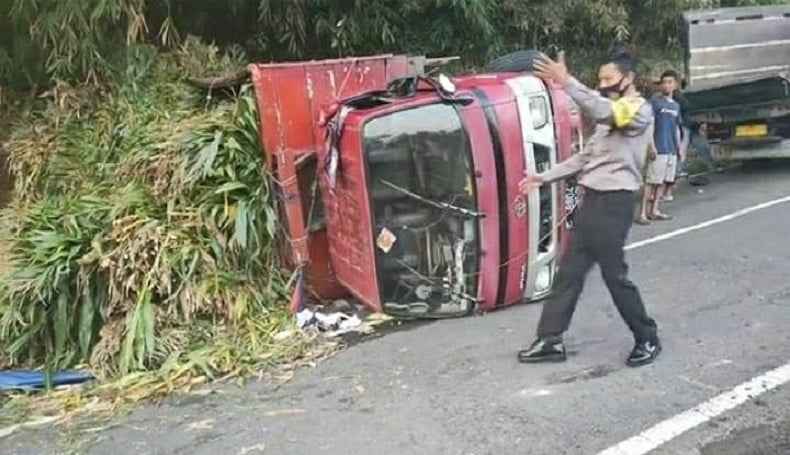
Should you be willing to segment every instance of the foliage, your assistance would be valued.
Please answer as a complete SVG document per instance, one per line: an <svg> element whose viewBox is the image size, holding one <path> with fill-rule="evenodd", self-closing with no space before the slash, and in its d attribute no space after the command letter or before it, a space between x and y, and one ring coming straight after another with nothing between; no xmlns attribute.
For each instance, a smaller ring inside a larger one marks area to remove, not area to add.
<svg viewBox="0 0 790 455"><path fill-rule="evenodd" d="M267 360L260 353L271 355L272 336L286 325L282 302L287 285L273 252L276 220L262 166L254 99L248 86L230 100L198 98L183 82L184 75L206 66L231 68L241 63L191 41L177 51L160 55L150 47L136 47L128 70L106 85L68 85L61 82L43 96L45 107L20 120L6 146L17 185L15 197L3 215L11 246L11 267L0 291L0 343L14 364L46 364L53 368L89 362L94 371L109 375L191 364L207 371L227 371L235 361Z"/></svg>
<svg viewBox="0 0 790 455"><path fill-rule="evenodd" d="M534 47L553 52L561 48L574 51L584 60L618 42L628 42L638 48L662 51L678 48L680 13L688 9L782 3L787 4L790 0L377 0L226 0L8 0L0 3L0 14L11 19L0 26L0 80L6 83L43 82L53 78L97 79L125 61L127 47L140 41L171 48L187 36L194 35L223 47L242 47L255 60L284 60L386 52L413 52L431 55L460 54L469 65L480 65L493 56L511 49Z"/></svg>

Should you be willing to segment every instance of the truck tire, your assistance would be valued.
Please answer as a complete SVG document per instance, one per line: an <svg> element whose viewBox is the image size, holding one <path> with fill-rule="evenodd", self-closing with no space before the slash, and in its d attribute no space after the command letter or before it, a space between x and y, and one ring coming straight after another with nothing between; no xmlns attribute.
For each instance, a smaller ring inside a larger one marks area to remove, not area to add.
<svg viewBox="0 0 790 455"><path fill-rule="evenodd" d="M484 72L489 73L516 72L529 72L534 70L534 62L545 54L541 52L533 49L529 49L511 53L498 57L487 64L484 68Z"/></svg>

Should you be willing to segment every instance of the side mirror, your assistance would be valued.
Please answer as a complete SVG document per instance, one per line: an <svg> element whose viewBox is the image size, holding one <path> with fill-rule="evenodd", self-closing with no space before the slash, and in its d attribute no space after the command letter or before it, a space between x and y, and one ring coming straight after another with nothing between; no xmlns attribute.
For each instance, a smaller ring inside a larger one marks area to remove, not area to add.
<svg viewBox="0 0 790 455"><path fill-rule="evenodd" d="M444 74L439 74L438 81L442 90L449 94L454 94L456 91L456 85L448 76Z"/></svg>

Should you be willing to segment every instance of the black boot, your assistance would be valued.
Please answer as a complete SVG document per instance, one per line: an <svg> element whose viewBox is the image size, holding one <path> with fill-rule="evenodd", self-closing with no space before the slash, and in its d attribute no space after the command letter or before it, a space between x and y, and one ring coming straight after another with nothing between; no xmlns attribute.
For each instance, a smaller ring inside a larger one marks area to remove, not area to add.
<svg viewBox="0 0 790 455"><path fill-rule="evenodd" d="M656 338L655 340L646 342L637 342L628 358L627 362L628 366L637 367L647 365L652 363L660 353L662 349L660 341Z"/></svg>
<svg viewBox="0 0 790 455"><path fill-rule="evenodd" d="M518 353L518 360L522 363L562 362L566 360L566 353L564 344L561 338L557 339L543 339L539 338L527 349L520 350Z"/></svg>

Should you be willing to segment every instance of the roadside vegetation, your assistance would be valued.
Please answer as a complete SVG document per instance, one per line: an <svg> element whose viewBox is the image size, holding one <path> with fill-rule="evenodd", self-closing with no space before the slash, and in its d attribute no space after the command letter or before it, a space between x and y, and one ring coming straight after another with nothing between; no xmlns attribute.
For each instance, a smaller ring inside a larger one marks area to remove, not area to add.
<svg viewBox="0 0 790 455"><path fill-rule="evenodd" d="M5 144L15 182L13 198L2 214L7 253L5 275L0 284L0 334L6 365L46 368L49 372L84 364L103 384L95 392L129 401L186 389L213 378L230 375L240 377L299 359L317 346L311 337L297 335L275 343L274 336L292 326L283 302L287 297L289 276L279 268L274 243L278 227L267 186L259 142L255 101L250 88L244 85L238 93L206 95L184 83L185 75L204 70L220 71L242 65L244 60L221 55L217 49L191 40L163 55L152 46L140 46L130 53L127 70L97 84L72 84L60 81L36 98L36 109L26 111Z"/></svg>

